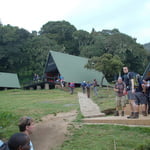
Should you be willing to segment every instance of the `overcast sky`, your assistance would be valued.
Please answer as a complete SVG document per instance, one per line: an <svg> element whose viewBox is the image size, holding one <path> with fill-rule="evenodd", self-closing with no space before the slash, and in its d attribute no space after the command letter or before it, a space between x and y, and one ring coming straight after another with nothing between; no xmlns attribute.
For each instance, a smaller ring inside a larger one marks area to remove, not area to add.
<svg viewBox="0 0 150 150"><path fill-rule="evenodd" d="M23 28L31 32L34 30L39 31L41 27L49 21L60 21L64 20L69 22L73 25L78 29L86 30L90 33L93 27L96 31L100 31L104 29L112 29L117 28L121 32L127 34L132 37L137 39L137 43L144 44L150 42L150 0L0 0L0 19L2 24L5 25L9 24L13 26L18 26L19 28Z"/></svg>

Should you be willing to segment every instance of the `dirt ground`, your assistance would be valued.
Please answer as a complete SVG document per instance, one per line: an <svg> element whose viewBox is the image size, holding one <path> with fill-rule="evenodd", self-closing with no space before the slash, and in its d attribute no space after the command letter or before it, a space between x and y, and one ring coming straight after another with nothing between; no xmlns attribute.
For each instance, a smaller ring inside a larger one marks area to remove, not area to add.
<svg viewBox="0 0 150 150"><path fill-rule="evenodd" d="M76 116L77 116L77 112L75 110L70 112L64 113L58 113L56 116L52 115L48 115L42 118L42 121L36 124L32 135L31 134L31 139L34 146L34 150L51 150L56 148L62 145L64 141L65 140L67 139L66 134L68 134L67 128L72 121L75 120Z"/></svg>

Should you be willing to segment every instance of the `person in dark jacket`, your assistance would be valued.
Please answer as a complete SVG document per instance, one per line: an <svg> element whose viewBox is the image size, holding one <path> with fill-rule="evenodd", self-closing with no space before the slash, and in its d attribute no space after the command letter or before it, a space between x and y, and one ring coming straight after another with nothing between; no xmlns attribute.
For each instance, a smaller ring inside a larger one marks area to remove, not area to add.
<svg viewBox="0 0 150 150"><path fill-rule="evenodd" d="M84 81L81 83L82 91L84 94L86 90L86 84L87 86L86 81Z"/></svg>
<svg viewBox="0 0 150 150"><path fill-rule="evenodd" d="M30 150L30 140L29 136L25 135L27 134L21 133L16 133L14 134L9 138L8 142L4 143L3 144L0 148L0 150Z"/></svg>
<svg viewBox="0 0 150 150"><path fill-rule="evenodd" d="M87 97L90 98L90 89L93 84L92 84L88 81L86 85L87 93Z"/></svg>

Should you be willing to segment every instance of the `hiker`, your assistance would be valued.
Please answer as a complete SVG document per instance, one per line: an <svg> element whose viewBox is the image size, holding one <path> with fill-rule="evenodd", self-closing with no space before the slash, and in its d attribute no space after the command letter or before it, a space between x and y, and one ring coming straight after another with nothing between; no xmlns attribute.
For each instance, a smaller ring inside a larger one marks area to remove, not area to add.
<svg viewBox="0 0 150 150"><path fill-rule="evenodd" d="M124 116L124 110L126 105L124 93L126 93L126 86L124 82L123 82L121 77L118 77L118 79L115 85L114 90L116 93L116 110L114 115L117 116L119 116L119 111L121 107L121 116Z"/></svg>
<svg viewBox="0 0 150 150"><path fill-rule="evenodd" d="M65 81L63 76L61 74L59 77L60 83L62 88L65 87Z"/></svg>
<svg viewBox="0 0 150 150"><path fill-rule="evenodd" d="M90 89L93 84L92 84L88 81L86 85L87 93L87 97L90 98Z"/></svg>
<svg viewBox="0 0 150 150"><path fill-rule="evenodd" d="M20 118L18 126L20 131L21 132L29 136L29 138L31 137L30 136L32 133L32 131L34 127L34 122L32 118L30 117L25 116ZM30 150L34 150L33 145L30 139L30 146L31 147Z"/></svg>
<svg viewBox="0 0 150 150"><path fill-rule="evenodd" d="M37 74L35 73L33 77L33 81L36 81L37 79Z"/></svg>
<svg viewBox="0 0 150 150"><path fill-rule="evenodd" d="M35 73L33 77L33 81L38 81L39 83L40 80L40 76L39 75Z"/></svg>
<svg viewBox="0 0 150 150"><path fill-rule="evenodd" d="M85 93L86 89L86 81L83 81L81 84L83 95Z"/></svg>
<svg viewBox="0 0 150 150"><path fill-rule="evenodd" d="M68 85L68 86L70 89L70 94L73 94L74 92L75 85L74 82L70 82Z"/></svg>
<svg viewBox="0 0 150 150"><path fill-rule="evenodd" d="M135 87L135 94L134 92L135 98L135 104L134 108L135 106L134 113L134 115L130 118L134 119L139 118L139 108L141 105L142 114L143 116L147 116L147 99L145 94L144 93L144 83L141 79L140 75L137 76L138 80L138 84L139 82L138 86Z"/></svg>
<svg viewBox="0 0 150 150"><path fill-rule="evenodd" d="M14 134L9 138L8 142L2 144L4 145L0 146L0 150L30 150L30 140L29 136L25 135L27 134L21 133L16 133Z"/></svg>
<svg viewBox="0 0 150 150"><path fill-rule="evenodd" d="M132 117L134 114L135 99L135 94L134 96L135 91L134 86L134 80L133 73L131 72L129 72L128 67L124 66L126 67L123 67L123 73L124 71L123 80L124 81L126 85L126 89L128 96L128 98L130 106L131 112L130 116L127 117L128 119Z"/></svg>
<svg viewBox="0 0 150 150"><path fill-rule="evenodd" d="M93 86L94 96L98 96L98 92L97 94L98 90L97 88L98 84L96 79L95 78L93 81Z"/></svg>
<svg viewBox="0 0 150 150"><path fill-rule="evenodd" d="M146 77L143 81L145 86L144 87L144 91L146 95L147 101L147 113L150 114L150 76L148 77Z"/></svg>

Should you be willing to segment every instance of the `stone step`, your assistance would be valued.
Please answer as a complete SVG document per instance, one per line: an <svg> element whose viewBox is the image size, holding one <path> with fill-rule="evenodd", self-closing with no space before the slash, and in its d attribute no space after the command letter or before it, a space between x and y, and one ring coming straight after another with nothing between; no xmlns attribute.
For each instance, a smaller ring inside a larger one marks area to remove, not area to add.
<svg viewBox="0 0 150 150"><path fill-rule="evenodd" d="M102 113L100 110L100 109L97 104L96 104L91 100L93 99L87 98L88 97L84 94L79 92L78 94L80 107L80 110L83 116L87 118L98 117L106 116L105 115L105 113Z"/></svg>
<svg viewBox="0 0 150 150"><path fill-rule="evenodd" d="M150 126L150 115L146 116L144 116L140 115L138 119L127 119L127 116L122 116L124 117L120 116L111 116L105 117L89 118L84 118L83 121L85 123L92 124L90 123L95 124L115 124L130 125L139 125L146 126Z"/></svg>
<svg viewBox="0 0 150 150"><path fill-rule="evenodd" d="M87 118L91 118L100 117L104 117L105 115L105 113L101 113L97 114L93 113L95 114L90 113L92 114L87 113L89 114L84 114L84 117Z"/></svg>

